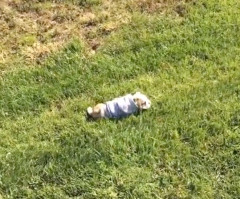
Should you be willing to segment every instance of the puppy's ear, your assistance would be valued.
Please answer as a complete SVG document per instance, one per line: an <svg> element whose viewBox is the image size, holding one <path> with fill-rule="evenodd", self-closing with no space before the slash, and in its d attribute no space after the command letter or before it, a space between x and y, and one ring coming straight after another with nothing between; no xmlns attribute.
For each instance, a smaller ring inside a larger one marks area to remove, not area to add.
<svg viewBox="0 0 240 199"><path fill-rule="evenodd" d="M135 105L136 104L138 107L139 109L141 104L140 102L140 99L138 98L134 98Z"/></svg>
<svg viewBox="0 0 240 199"><path fill-rule="evenodd" d="M146 107L146 102L145 102L139 98L135 98L134 100L136 104L140 110L144 109L145 105Z"/></svg>

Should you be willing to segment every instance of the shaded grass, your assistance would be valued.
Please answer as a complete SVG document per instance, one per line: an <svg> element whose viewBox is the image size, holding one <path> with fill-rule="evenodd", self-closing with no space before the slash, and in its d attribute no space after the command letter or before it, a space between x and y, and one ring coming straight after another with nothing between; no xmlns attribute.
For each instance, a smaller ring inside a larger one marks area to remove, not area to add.
<svg viewBox="0 0 240 199"><path fill-rule="evenodd" d="M133 17L133 22L111 36L93 57L85 57L83 51L84 45L77 41L71 42L63 51L49 59L44 66L32 69L20 69L3 75L1 81L0 101L1 109L1 133L0 150L1 162L0 191L3 196L14 198L69 198L73 197L88 198L239 198L239 140L239 66L239 39L238 2L234 0L226 2L212 1L202 1L188 8L188 13L185 17L137 14ZM87 122L85 118L85 110L87 106L123 94L139 90L150 96L153 105L152 109L138 116L132 116L127 119L118 121L103 120L98 122Z"/></svg>

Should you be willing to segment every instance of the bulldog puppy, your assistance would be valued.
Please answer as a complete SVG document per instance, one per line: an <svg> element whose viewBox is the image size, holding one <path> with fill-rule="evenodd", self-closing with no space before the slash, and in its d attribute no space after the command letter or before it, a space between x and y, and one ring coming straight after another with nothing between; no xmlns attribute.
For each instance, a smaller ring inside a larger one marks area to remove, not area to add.
<svg viewBox="0 0 240 199"><path fill-rule="evenodd" d="M108 118L119 119L126 117L139 111L149 109L151 105L151 103L149 99L143 94L139 92L134 93L136 94L128 94L124 96L116 98L112 100L105 103L100 103L93 107L89 107L87 108L87 112L88 116L94 119L104 118Z"/></svg>

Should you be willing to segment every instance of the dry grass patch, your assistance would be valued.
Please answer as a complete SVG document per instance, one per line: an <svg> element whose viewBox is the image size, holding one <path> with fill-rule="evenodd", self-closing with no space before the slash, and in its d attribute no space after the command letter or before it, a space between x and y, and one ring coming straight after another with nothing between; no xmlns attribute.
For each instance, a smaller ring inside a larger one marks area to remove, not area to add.
<svg viewBox="0 0 240 199"><path fill-rule="evenodd" d="M4 53L11 57L16 53L21 56L23 56L26 60L31 62L35 60L39 61L50 53L56 50L64 44L68 40L74 36L80 37L82 32L76 31L75 25L77 21L77 17L83 14L83 10L79 8L72 6L68 4L44 3L31 3L24 1L9 1L6 5L2 10L2 15L1 22L5 27L2 34L7 35L9 37L2 38L5 49L9 49Z"/></svg>
<svg viewBox="0 0 240 199"><path fill-rule="evenodd" d="M27 64L31 65L35 63L41 63L45 57L61 48L72 38L79 38L86 43L87 49L87 54L95 54L95 51L104 43L104 38L114 31L120 28L122 25L130 22L134 12L141 12L145 11L149 13L165 10L168 5L172 5L180 2L182 0L134 0L122 1L110 0L88 1L48 1L36 0L32 1L22 0L3 0L0 5L0 24L1 28L0 37L1 48L0 55L0 65L4 68L9 67L10 63L21 60Z"/></svg>
<svg viewBox="0 0 240 199"><path fill-rule="evenodd" d="M1 35L2 50L0 56L0 63L6 64L14 57L19 56L24 58L27 62L31 63L36 61L40 62L44 57L62 47L66 42L75 37L79 38L87 43L94 52L102 42L102 39L111 32L119 27L122 22L126 22L126 16L123 20L119 20L119 16L114 17L115 13L111 12L116 9L117 2L112 7L104 2L99 9L95 9L81 6L66 1L59 3L51 3L46 1L40 2L37 1L31 2L23 0L1 1L1 13L0 24L2 28Z"/></svg>

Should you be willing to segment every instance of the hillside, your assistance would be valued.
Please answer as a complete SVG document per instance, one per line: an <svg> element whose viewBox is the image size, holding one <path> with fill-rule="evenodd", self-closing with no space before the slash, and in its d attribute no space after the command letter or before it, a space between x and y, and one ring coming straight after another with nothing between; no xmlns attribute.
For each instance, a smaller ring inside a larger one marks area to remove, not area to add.
<svg viewBox="0 0 240 199"><path fill-rule="evenodd" d="M240 56L240 2L236 0L187 0L131 0L127 1L107 0L67 0L61 1L35 0L31 2L26 0L13 0L0 2L0 48L0 68L1 72L0 87L0 198L138 198L159 198L170 199L205 198L228 199L239 198L240 192L240 103ZM142 90L152 101L151 109L137 116L133 116L119 121L109 120L90 122L86 120L85 111L88 106L128 93Z"/></svg>

